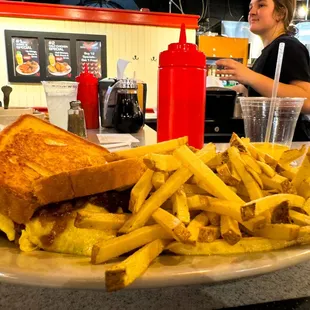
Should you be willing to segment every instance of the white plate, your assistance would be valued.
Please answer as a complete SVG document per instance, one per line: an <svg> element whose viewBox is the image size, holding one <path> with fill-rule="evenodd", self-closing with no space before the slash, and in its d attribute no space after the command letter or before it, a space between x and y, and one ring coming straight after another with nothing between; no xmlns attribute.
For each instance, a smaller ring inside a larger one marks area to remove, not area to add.
<svg viewBox="0 0 310 310"><path fill-rule="evenodd" d="M150 288L183 285L209 283L242 278L248 276L254 276L274 271L301 263L310 259L310 246L294 247L278 251L255 253L243 255L217 256L204 257L200 256L187 257L183 256L161 256L149 268L144 275L135 281L129 288ZM105 289L104 277L106 266L112 265L93 265L89 264L89 258L38 251L27 253L23 253L13 244L0 237L0 281L9 283L60 288L99 289Z"/></svg>
<svg viewBox="0 0 310 310"><path fill-rule="evenodd" d="M20 66L19 64L16 68L16 71L18 74L27 76L37 74L35 73L39 72L40 68L39 64L38 67L34 72L30 73L24 73L21 71L20 70Z"/></svg>
<svg viewBox="0 0 310 310"><path fill-rule="evenodd" d="M67 66L68 69L66 71L62 72L51 72L48 68L47 66L47 68L48 72L52 75L57 76L64 76L70 73L72 69L70 65Z"/></svg>

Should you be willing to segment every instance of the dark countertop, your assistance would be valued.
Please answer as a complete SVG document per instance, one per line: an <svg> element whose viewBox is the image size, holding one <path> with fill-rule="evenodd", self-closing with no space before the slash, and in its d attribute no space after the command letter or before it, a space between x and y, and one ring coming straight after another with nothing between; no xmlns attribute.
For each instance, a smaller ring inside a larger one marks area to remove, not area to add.
<svg viewBox="0 0 310 310"><path fill-rule="evenodd" d="M263 303L273 301L310 296L310 261L290 268L264 275L210 285L200 285L173 287L158 289L132 290L126 290L115 293L108 293L99 291L50 289L46 288L26 287L18 285L0 284L0 309L58 309L112 309L131 310L146 309L150 310L157 309L166 310L174 309L183 310L193 309L197 310L202 309L218 309ZM247 309L274 309L272 308L253 308L252 306Z"/></svg>

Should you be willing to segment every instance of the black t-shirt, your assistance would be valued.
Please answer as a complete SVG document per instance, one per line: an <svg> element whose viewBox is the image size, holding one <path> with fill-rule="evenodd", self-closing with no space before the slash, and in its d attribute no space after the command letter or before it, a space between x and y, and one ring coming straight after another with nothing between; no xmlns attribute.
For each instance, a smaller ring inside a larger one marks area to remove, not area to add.
<svg viewBox="0 0 310 310"><path fill-rule="evenodd" d="M279 45L281 42L285 42L285 46L281 71L280 78L281 83L289 84L293 81L303 81L310 82L310 59L308 49L298 40L291 36L285 35L281 35L263 49L261 55L255 62L251 70L273 79L274 79L278 53ZM296 127L294 138L295 141L303 141L310 140L310 128L308 119L305 115L301 114ZM248 86L248 97L258 97L262 96L252 88Z"/></svg>

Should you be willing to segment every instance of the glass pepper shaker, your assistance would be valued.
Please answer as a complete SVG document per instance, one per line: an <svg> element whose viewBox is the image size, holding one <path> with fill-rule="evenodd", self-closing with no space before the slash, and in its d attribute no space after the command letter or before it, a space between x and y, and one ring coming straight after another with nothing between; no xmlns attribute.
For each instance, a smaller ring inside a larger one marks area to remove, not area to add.
<svg viewBox="0 0 310 310"><path fill-rule="evenodd" d="M73 133L81 137L85 138L87 137L85 120L84 111L81 107L81 101L77 100L78 101L71 101L70 104L70 108L68 111L68 131Z"/></svg>

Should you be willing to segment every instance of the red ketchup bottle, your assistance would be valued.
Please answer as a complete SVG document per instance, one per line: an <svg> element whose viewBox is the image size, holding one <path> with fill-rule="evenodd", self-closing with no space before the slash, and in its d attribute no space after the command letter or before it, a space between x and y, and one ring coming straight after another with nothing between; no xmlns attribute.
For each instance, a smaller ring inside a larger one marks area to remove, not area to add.
<svg viewBox="0 0 310 310"><path fill-rule="evenodd" d="M158 142L164 141L181 137L188 136L190 145L196 148L202 148L204 141L204 128L205 116L206 94L206 58L204 54L198 50L196 45L186 42L185 24L182 24L179 42L170 44L167 50L160 53L159 61L158 84L158 108L157 131L157 138Z"/></svg>
<svg viewBox="0 0 310 310"><path fill-rule="evenodd" d="M81 101L81 107L83 108L85 115L86 129L99 129L99 118L98 95L98 79L92 74L88 72L88 68L86 68L85 73L81 73L77 78L76 76L76 81L79 82L78 88L77 99Z"/></svg>

